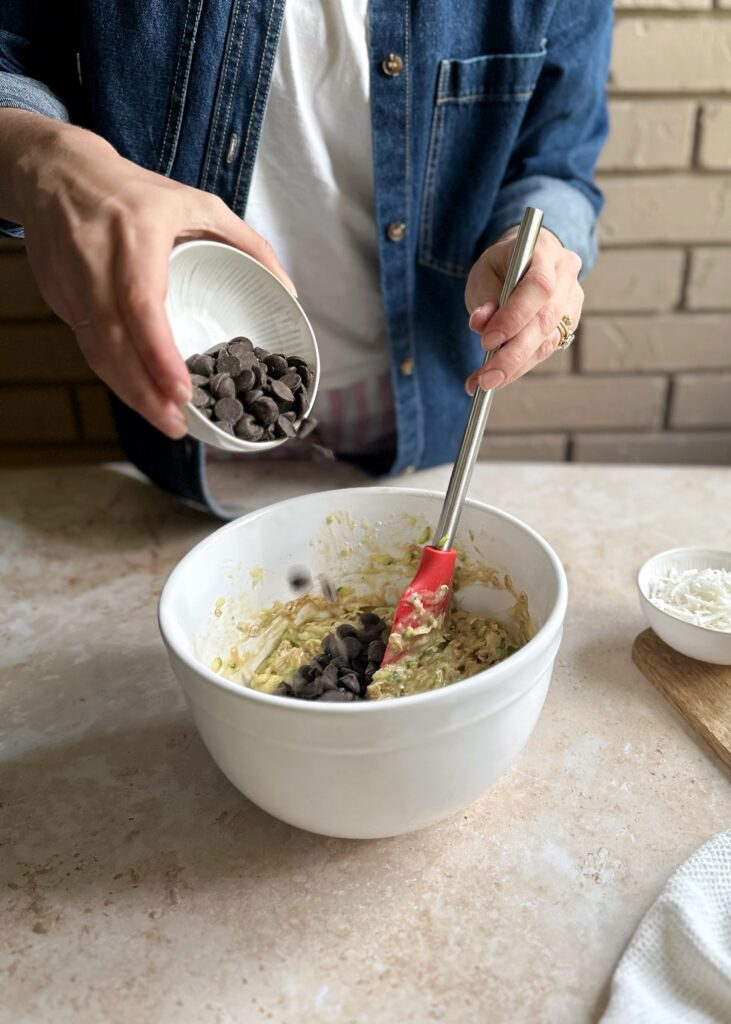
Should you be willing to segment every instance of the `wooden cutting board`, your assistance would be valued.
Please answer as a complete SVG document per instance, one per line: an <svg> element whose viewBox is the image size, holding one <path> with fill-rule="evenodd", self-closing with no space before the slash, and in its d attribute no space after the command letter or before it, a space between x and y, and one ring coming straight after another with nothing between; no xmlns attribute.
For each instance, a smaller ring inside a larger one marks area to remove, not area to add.
<svg viewBox="0 0 731 1024"><path fill-rule="evenodd" d="M727 766L731 769L731 666L714 665L689 658L673 650L648 628L635 639L632 652L633 660L642 672L675 707L692 728L706 740Z"/></svg>

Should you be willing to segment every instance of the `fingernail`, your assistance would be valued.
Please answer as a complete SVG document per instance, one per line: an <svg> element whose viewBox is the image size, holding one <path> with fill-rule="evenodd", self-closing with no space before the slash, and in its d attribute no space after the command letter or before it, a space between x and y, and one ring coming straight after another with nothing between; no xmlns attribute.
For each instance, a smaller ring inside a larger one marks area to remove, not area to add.
<svg viewBox="0 0 731 1024"><path fill-rule="evenodd" d="M500 370L491 369L480 375L479 380L479 385L483 390L488 391L500 386L505 381L505 374Z"/></svg>
<svg viewBox="0 0 731 1024"><path fill-rule="evenodd" d="M497 331L490 331L482 337L481 341L483 349L491 349L505 342L506 338L503 332Z"/></svg>
<svg viewBox="0 0 731 1024"><path fill-rule="evenodd" d="M171 434L177 439L184 437L188 431L187 425L184 417L182 413L178 408L173 412L171 411L168 421L170 426Z"/></svg>
<svg viewBox="0 0 731 1024"><path fill-rule="evenodd" d="M183 405L190 401L191 397L191 387L190 383L187 384L179 380L174 384L173 392L175 399L178 404Z"/></svg>
<svg viewBox="0 0 731 1024"><path fill-rule="evenodd" d="M479 332L487 321L486 311L484 306L479 306L472 313L469 320L469 325L470 329L476 332Z"/></svg>

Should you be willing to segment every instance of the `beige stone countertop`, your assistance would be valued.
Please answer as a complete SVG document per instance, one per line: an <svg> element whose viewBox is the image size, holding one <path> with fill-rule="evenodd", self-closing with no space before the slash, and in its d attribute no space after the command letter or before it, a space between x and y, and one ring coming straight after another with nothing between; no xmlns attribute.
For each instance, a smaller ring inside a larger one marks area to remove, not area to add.
<svg viewBox="0 0 731 1024"><path fill-rule="evenodd" d="M286 826L254 807L223 778L199 740L157 634L156 601L166 575L181 555L218 525L114 466L0 473L1 710L3 763L0 776L0 1021L15 1024L109 1022L113 1024L342 1022L483 1024L581 1024L598 1018L614 966L641 916L673 870L694 848L731 823L730 775L630 662L631 644L643 626L633 577L645 557L675 545L730 546L731 469L480 464L470 492L526 520L553 544L567 569L570 593L565 635L544 711L523 755L489 792L463 812L426 831L395 839L363 842L321 838ZM345 467L304 464L263 468L220 468L251 507L304 491L363 480ZM446 487L447 468L402 477L399 486Z"/></svg>

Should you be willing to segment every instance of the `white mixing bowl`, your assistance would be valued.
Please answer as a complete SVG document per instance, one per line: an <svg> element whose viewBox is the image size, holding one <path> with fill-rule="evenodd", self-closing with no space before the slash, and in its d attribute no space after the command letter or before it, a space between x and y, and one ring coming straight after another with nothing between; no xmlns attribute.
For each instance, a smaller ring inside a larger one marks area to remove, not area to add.
<svg viewBox="0 0 731 1024"><path fill-rule="evenodd" d="M176 346L184 359L238 336L248 336L255 345L273 352L304 358L316 373L305 415L309 415L316 397L320 375L319 353L312 328L301 306L278 279L257 261L234 247L208 240L196 240L177 245L170 255L166 310ZM230 451L260 453L279 446L286 438L265 442L244 441L221 430L189 402L185 407L186 424L191 435L204 442Z"/></svg>
<svg viewBox="0 0 731 1024"><path fill-rule="evenodd" d="M285 501L245 516L217 530L182 559L167 580L160 599L159 624L176 675L184 691L202 739L219 767L237 788L260 807L288 823L316 833L349 838L376 838L417 830L453 814L483 793L518 755L533 730L545 699L561 638L567 599L566 577L556 553L537 533L508 513L468 500L456 542L472 560L510 574L517 588L526 592L537 634L524 647L504 661L464 681L426 693L384 701L342 705L300 701L263 694L225 680L209 668L213 654L228 654L223 639L248 608L256 610L294 596L286 580L293 566L307 566L312 576L350 582L370 557L364 539L375 537L378 548L397 555L438 517L443 495L432 492L375 487L317 493ZM473 586L462 591L461 603L470 610L501 616L514 601L506 591ZM410 579L403 566L391 578L400 590Z"/></svg>

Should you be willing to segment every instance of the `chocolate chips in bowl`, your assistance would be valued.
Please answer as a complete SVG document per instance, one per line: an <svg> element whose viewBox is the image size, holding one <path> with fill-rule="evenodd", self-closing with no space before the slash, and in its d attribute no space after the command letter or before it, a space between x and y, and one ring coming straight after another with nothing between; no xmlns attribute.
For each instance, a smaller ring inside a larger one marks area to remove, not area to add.
<svg viewBox="0 0 731 1024"><path fill-rule="evenodd" d="M299 356L274 353L257 346L247 337L239 336L226 343L216 345L202 353L190 356L186 361L193 386L191 404L218 429L247 443L270 442L295 437L304 439L316 428L316 420L306 415L311 402L316 370Z"/></svg>

